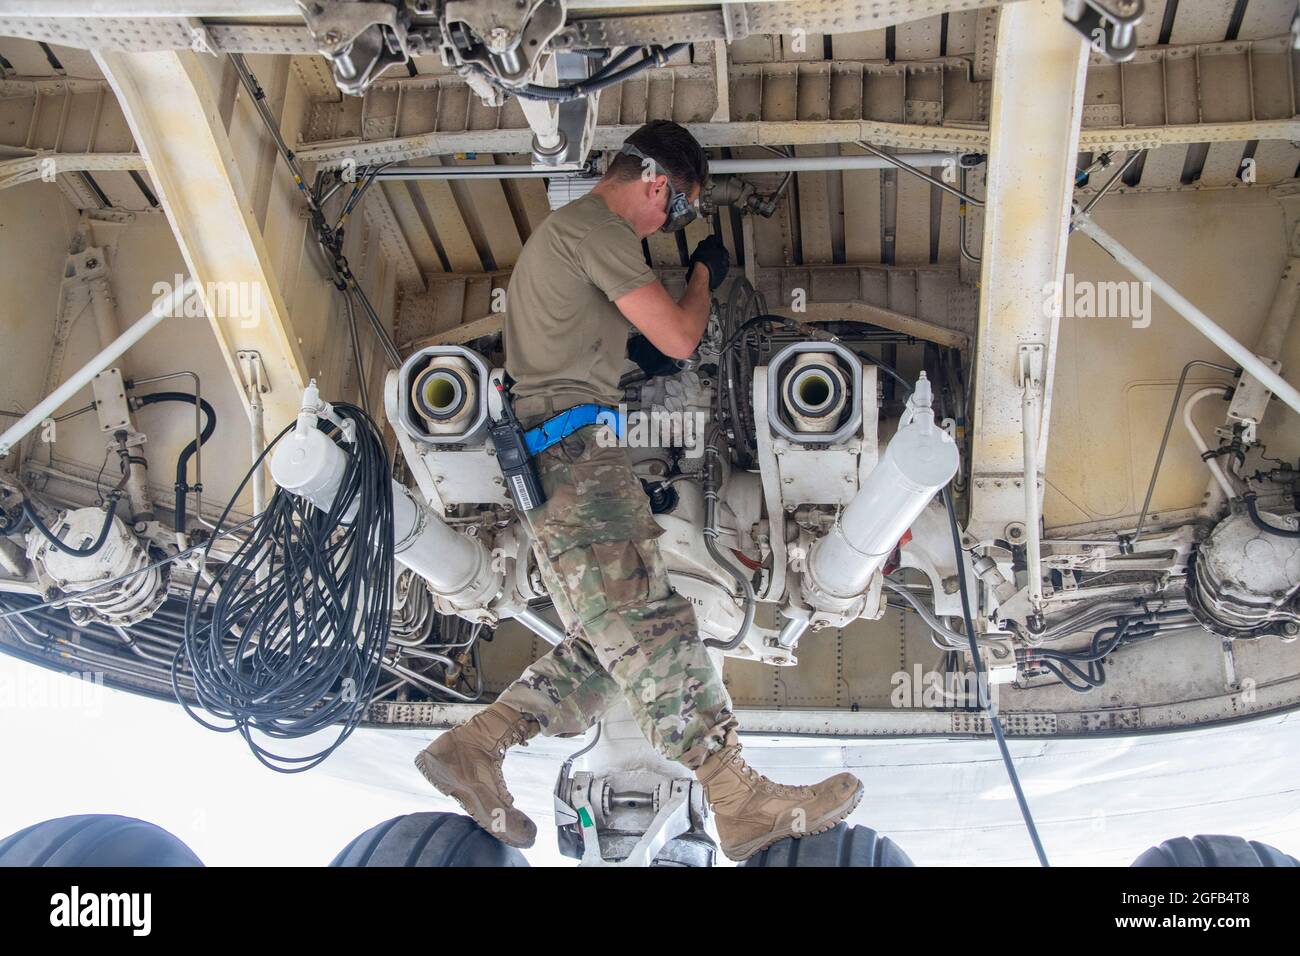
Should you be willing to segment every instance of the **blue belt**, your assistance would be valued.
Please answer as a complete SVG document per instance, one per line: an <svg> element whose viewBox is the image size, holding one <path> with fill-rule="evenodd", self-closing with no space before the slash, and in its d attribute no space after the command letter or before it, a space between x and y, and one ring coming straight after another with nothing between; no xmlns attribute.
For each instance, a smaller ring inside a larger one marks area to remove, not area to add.
<svg viewBox="0 0 1300 956"><path fill-rule="evenodd" d="M593 403L588 403L575 406L560 413L525 432L524 439L528 453L533 456L554 445L583 427L598 423L608 425L617 437L623 436L625 423L624 418L617 409Z"/></svg>

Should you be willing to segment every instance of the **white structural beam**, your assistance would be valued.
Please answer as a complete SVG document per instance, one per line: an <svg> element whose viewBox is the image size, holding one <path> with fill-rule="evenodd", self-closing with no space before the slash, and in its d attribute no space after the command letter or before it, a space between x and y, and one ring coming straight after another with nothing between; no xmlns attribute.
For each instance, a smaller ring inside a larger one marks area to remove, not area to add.
<svg viewBox="0 0 1300 956"><path fill-rule="evenodd" d="M1025 541L1026 501L1024 491L1025 446L1022 419L1026 382L1036 390L1038 428L1034 445L1039 466L1045 462L1059 316L1044 307L1045 292L1062 279L1085 84L1087 46L1063 21L1056 0L1027 0L1000 8L990 120L990 142L975 364L970 533L979 540L1005 537ZM1035 348L1032 374L1026 375L1026 348Z"/></svg>
<svg viewBox="0 0 1300 956"><path fill-rule="evenodd" d="M258 352L271 390L263 396L265 426L274 433L296 416L306 365L249 198L240 179L232 146L222 122L215 88L198 54L172 51L127 54L98 51L95 56L118 97L191 275L195 280L213 330L236 384L242 381L237 352Z"/></svg>

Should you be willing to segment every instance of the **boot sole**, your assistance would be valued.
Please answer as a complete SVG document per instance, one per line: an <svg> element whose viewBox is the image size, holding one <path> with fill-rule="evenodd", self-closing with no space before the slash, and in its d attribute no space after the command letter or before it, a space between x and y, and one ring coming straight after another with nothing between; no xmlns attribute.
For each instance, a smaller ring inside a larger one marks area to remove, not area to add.
<svg viewBox="0 0 1300 956"><path fill-rule="evenodd" d="M819 834L833 828L851 813L856 808L863 798L865 791L863 784L859 781L858 787L848 801L818 819L805 832L797 833L792 829L771 833L736 847L722 847L724 855L734 862L742 862L776 843L788 838L798 839Z"/></svg>
<svg viewBox="0 0 1300 956"><path fill-rule="evenodd" d="M535 842L535 836L526 842L509 839L506 834L495 832L492 828L492 817L475 797L473 791L457 786L454 780L442 771L442 764L422 750L416 757L415 764L423 777L438 791L456 801L480 827L501 842L509 846L524 849L532 847Z"/></svg>

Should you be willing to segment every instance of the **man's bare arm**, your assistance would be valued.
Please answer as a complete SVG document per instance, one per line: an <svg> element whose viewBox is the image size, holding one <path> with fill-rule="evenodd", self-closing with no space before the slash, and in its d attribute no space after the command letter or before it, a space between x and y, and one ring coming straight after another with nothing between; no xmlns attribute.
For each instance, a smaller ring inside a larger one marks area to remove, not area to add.
<svg viewBox="0 0 1300 956"><path fill-rule="evenodd" d="M707 325L710 306L709 272L708 268L693 268L690 274L685 293L678 302L674 302L661 282L656 279L618 298L615 303L625 317L668 357L682 359L690 357L698 345Z"/></svg>

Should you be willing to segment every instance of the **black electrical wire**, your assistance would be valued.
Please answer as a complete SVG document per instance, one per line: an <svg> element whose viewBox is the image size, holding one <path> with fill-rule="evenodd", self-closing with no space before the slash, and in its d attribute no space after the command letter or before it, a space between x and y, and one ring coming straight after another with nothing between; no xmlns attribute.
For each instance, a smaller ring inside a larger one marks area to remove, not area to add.
<svg viewBox="0 0 1300 956"><path fill-rule="evenodd" d="M164 391L141 396L138 401L141 406L165 402L174 402L198 404L204 416L204 421L197 439L189 442L177 458L174 487L175 496L174 529L178 535L186 533L187 517L186 497L192 489L187 480L188 463L200 446L205 445L214 432L217 419L213 407L205 400L187 392Z"/></svg>
<svg viewBox="0 0 1300 956"><path fill-rule="evenodd" d="M321 423L346 456L346 466L334 500L327 511L280 487L232 558L203 582L196 576L189 593L183 637L171 669L178 700L198 723L219 732L239 731L259 761L278 772L302 772L319 764L344 742L362 720L380 677L390 630L394 576L394 518L389 461L379 426L360 408L343 403L332 406L337 415L352 423L354 438L349 442L334 426ZM300 738L341 724L333 743L307 756L278 754L254 740L253 731L274 739ZM203 709L229 725L212 724L190 709L178 690L182 669L192 675L196 700ZM263 459L297 424L282 430L246 475L217 523L217 532Z"/></svg>
<svg viewBox="0 0 1300 956"><path fill-rule="evenodd" d="M612 69L614 60L591 77L568 85L551 87L534 84L525 84L519 87L509 86L493 74L479 67L480 72L489 82L508 93L523 99L542 100L562 103L581 98L622 82L652 67L666 65L669 59L687 47L688 43L676 43L665 48L653 47L648 49L643 59L620 69Z"/></svg>
<svg viewBox="0 0 1300 956"><path fill-rule="evenodd" d="M982 709L987 714L1023 818L1040 864L1044 867L1050 866L1008 748L1000 721L988 697L987 684L975 632L965 568L965 558L961 543L961 536L949 485L945 486L940 493L948 516L955 555L956 569L966 634L976 674L978 692Z"/></svg>
<svg viewBox="0 0 1300 956"><path fill-rule="evenodd" d="M1259 530L1278 537L1295 539L1300 537L1300 530L1280 527L1266 522L1259 513L1257 506L1257 497L1253 492L1244 496L1245 505L1251 521Z"/></svg>
<svg viewBox="0 0 1300 956"><path fill-rule="evenodd" d="M56 536L44 523L32 502L24 495L21 501L21 512L55 549L74 557L89 557L95 555L105 544L120 499L129 476L131 463L144 460L132 457L125 444L124 433L119 433L118 439L119 443L118 453L121 466L121 476L115 488L109 493L105 517L95 541L84 547L75 547L67 544ZM19 519L6 520L0 534L8 534L18 527Z"/></svg>
<svg viewBox="0 0 1300 956"><path fill-rule="evenodd" d="M235 534L254 523L259 516L255 516L214 534L210 540L196 544L188 548L121 575L101 581L85 590L55 598L33 605L0 612L0 620L22 616L49 609L57 609L84 597L112 587L124 581L207 549L216 538Z"/></svg>
<svg viewBox="0 0 1300 956"><path fill-rule="evenodd" d="M24 498L22 502L22 510L35 529L39 531L57 550L74 557L89 557L94 555L103 547L112 524L119 499L115 494L109 498L104 520L97 537L92 544L81 548L70 546L58 538L44 523L29 499Z"/></svg>

